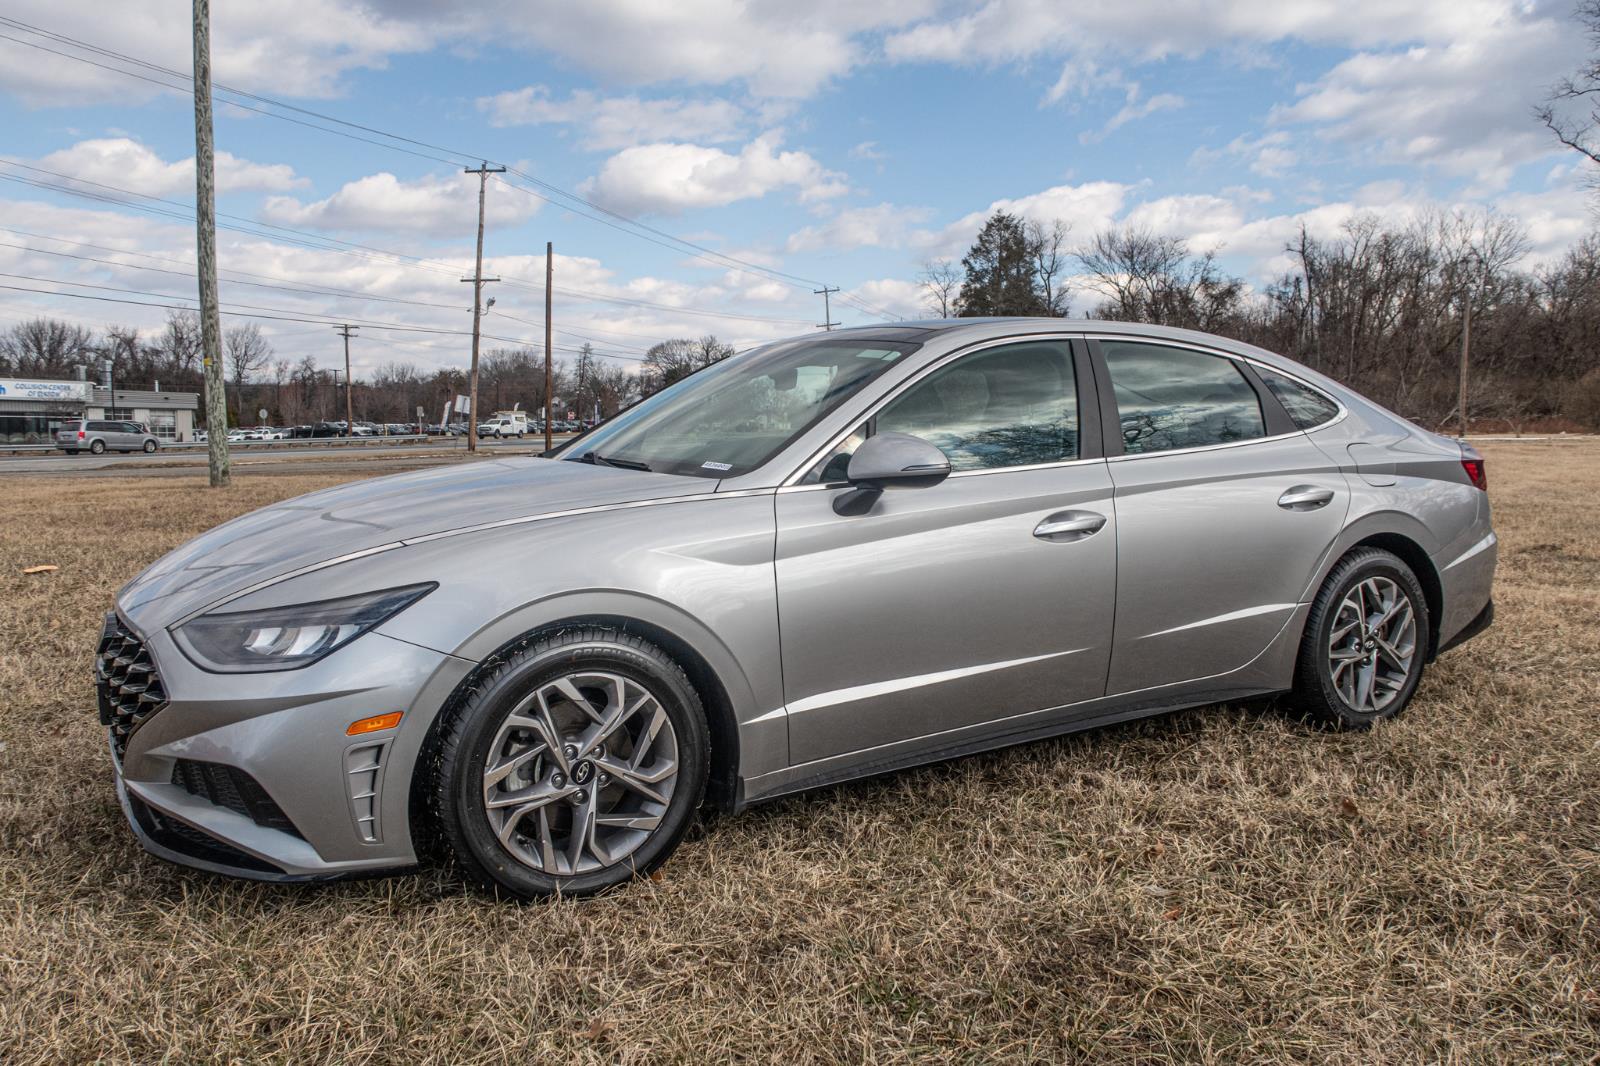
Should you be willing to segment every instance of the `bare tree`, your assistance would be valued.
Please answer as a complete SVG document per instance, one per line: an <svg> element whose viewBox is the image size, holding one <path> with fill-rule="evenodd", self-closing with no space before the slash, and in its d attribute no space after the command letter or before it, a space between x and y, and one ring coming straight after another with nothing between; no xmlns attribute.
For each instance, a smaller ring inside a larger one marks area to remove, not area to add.
<svg viewBox="0 0 1600 1066"><path fill-rule="evenodd" d="M241 425L248 421L248 413L245 409L243 394L244 387L255 372L266 367L272 359L272 348L256 323L252 322L229 329L225 335L225 358L234 382L238 421Z"/></svg>
<svg viewBox="0 0 1600 1066"><path fill-rule="evenodd" d="M17 324L0 336L0 369L17 375L56 378L70 377L74 366L94 362L93 334L89 330L74 324L54 319L38 318Z"/></svg>
<svg viewBox="0 0 1600 1066"><path fill-rule="evenodd" d="M956 299L962 283L962 273L950 258L941 257L925 262L918 280L923 292L926 307L939 318L951 318L956 312Z"/></svg>
<svg viewBox="0 0 1600 1066"><path fill-rule="evenodd" d="M1053 221L1048 227L1037 221L1028 221L1026 229L1028 244L1032 255L1037 283L1044 304L1051 316L1067 316L1070 306L1070 295L1064 276L1071 256L1067 244L1072 228L1058 219Z"/></svg>
<svg viewBox="0 0 1600 1066"><path fill-rule="evenodd" d="M1600 98L1600 0L1580 0L1573 14L1591 43L1591 54L1577 71L1557 82L1551 89L1545 101L1534 109L1534 114L1563 144L1594 164L1600 165ZM1591 170L1589 176L1590 186L1600 190L1600 171Z"/></svg>

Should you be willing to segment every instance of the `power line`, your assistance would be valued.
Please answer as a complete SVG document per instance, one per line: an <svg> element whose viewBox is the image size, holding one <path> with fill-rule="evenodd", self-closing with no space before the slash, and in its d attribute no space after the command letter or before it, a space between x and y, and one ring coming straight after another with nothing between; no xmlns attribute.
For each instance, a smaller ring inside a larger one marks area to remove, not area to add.
<svg viewBox="0 0 1600 1066"><path fill-rule="evenodd" d="M645 236L646 232L673 243L669 246L726 269L750 273L800 288L823 283L742 259L682 238L607 207L510 165L502 164L513 174L569 202L559 203L530 189L520 190L586 218L659 245L663 243ZM286 115L229 101L230 106L294 122L300 125L453 166L482 156L478 153L468 153L326 114L259 94L216 83L216 90L398 142L456 157L449 159L294 119ZM2 15L1 24L176 78L186 78L185 73ZM15 37L0 35L4 39L155 84L176 91L185 91L182 87ZM632 228L627 229L572 206L577 203Z"/></svg>
<svg viewBox="0 0 1600 1066"><path fill-rule="evenodd" d="M409 266L442 274L456 274L459 270L444 262L277 225L219 212L219 217L233 220L218 227L249 235L390 265ZM0 165L11 166L143 200L153 203L128 202L102 193L23 176L0 174L0 179L185 221L192 220L192 208L180 202L35 166L0 156ZM735 312L677 306L557 286L555 292L583 300L639 307L680 315L800 326L807 325L802 320ZM507 275L502 281L526 290L543 293L543 284ZM262 233L253 226L263 226L279 233Z"/></svg>

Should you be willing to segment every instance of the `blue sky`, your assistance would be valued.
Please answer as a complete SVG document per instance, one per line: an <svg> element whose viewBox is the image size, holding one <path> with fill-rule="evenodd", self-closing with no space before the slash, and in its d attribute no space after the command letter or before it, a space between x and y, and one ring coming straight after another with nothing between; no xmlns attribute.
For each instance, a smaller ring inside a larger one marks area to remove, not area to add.
<svg viewBox="0 0 1600 1066"><path fill-rule="evenodd" d="M1586 46L1565 5L1486 0L1107 2L885 0L881 3L594 0L581 5L503 0L458 5L403 0L218 3L213 48L219 83L516 168L489 186L488 271L504 276L486 327L495 337L536 340L542 320L543 242L556 243L558 346L589 340L621 360L634 360L652 339L714 332L741 345L807 330L823 313L810 281L842 287L834 316L847 324L926 313L915 279L929 259L959 256L995 207L1069 224L1077 242L1110 225L1139 225L1181 236L1259 285L1283 268L1282 247L1300 225L1327 236L1361 211L1403 224L1430 210L1487 207L1521 218L1531 235L1530 266L1557 253L1592 225L1582 175L1528 113L1553 79L1580 63ZM429 368L464 363L475 186L456 166L233 108L218 94L219 209L251 223L252 233L220 233L224 307L259 313L281 356L333 360L338 347L324 319L366 320L357 366L404 360ZM0 32L68 55L0 39L0 120L7 131L0 174L64 183L27 166L121 189L192 204L193 121L188 99L117 71L152 72L84 44L183 72L189 68L187 3L18 0ZM154 304L191 298L192 225L174 218L6 181L0 190L0 269L9 284ZM162 309L0 289L0 325L38 313L155 328ZM626 221L611 227L530 194L535 178L664 232L788 277L725 268L643 239Z"/></svg>

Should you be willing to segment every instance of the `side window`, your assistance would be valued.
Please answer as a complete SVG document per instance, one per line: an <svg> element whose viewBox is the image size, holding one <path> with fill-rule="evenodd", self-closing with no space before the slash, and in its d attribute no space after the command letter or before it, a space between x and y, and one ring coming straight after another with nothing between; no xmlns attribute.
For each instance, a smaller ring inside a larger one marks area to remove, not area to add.
<svg viewBox="0 0 1600 1066"><path fill-rule="evenodd" d="M129 433L143 434L143 429L139 424L131 422L124 422L120 424L121 431Z"/></svg>
<svg viewBox="0 0 1600 1066"><path fill-rule="evenodd" d="M1305 431L1333 419L1338 413L1338 405L1328 397L1295 380L1257 365L1257 373L1281 403L1297 427Z"/></svg>
<svg viewBox="0 0 1600 1066"><path fill-rule="evenodd" d="M1117 403L1125 452L1139 454L1205 446L1263 437L1266 433L1260 402L1253 388L1229 359L1190 350L1135 342L1107 341L1101 344Z"/></svg>
<svg viewBox="0 0 1600 1066"><path fill-rule="evenodd" d="M88 431L93 432L115 432L116 430L113 423L101 421L94 421L87 424Z"/></svg>
<svg viewBox="0 0 1600 1066"><path fill-rule="evenodd" d="M874 432L899 432L918 436L937 446L949 458L953 471L995 469L1072 460L1079 457L1079 423L1076 384L1069 342L1026 342L989 349L959 359L928 376L879 411L872 423ZM830 482L844 479L849 458L867 435L860 428L809 472L802 483Z"/></svg>

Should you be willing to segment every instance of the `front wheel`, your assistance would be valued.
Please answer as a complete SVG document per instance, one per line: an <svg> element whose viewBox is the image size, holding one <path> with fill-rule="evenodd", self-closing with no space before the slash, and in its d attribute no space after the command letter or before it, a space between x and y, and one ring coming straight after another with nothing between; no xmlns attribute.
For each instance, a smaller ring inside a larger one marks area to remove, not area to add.
<svg viewBox="0 0 1600 1066"><path fill-rule="evenodd" d="M509 655L474 685L473 693L441 724L431 808L437 829L465 874L492 890L524 900L556 894L590 895L650 872L664 863L684 835L703 796L709 763L708 731L701 702L682 669L661 649L635 635L611 628L582 627L550 634Z"/></svg>
<svg viewBox="0 0 1600 1066"><path fill-rule="evenodd" d="M1408 565L1390 552L1362 547L1345 556L1332 570L1313 603L1299 655L1292 700L1308 717L1339 729L1366 729L1377 721L1397 716L1410 701L1422 677L1430 628L1429 609L1418 580Z"/></svg>

